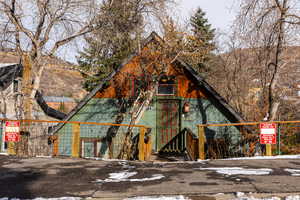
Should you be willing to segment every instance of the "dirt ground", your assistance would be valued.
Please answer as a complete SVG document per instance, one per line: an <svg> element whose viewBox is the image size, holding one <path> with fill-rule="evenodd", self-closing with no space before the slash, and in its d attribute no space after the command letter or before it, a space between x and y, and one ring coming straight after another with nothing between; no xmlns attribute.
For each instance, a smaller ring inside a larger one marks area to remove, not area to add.
<svg viewBox="0 0 300 200"><path fill-rule="evenodd" d="M51 197L80 197L85 198L90 197L98 199L123 199L127 197L141 196L166 195L177 195L181 194L193 200L233 199L235 192L241 192L261 194L300 194L300 176L292 176L284 169L296 169L300 170L300 160L256 160L224 161L220 160L200 162L135 162L113 161L105 161L81 159L61 158L31 158L25 159L9 156L0 156L0 197L30 199L38 197L50 198ZM272 173L268 175L255 176L251 175L226 175L208 170L198 170L203 167L207 168L224 167L267 168L272 169ZM123 171L134 173L131 180L115 181L109 180L109 174L112 173L125 172ZM152 180L156 175L162 175L163 179ZM217 195L219 193L225 194L223 196ZM102 182L96 182L100 178Z"/></svg>

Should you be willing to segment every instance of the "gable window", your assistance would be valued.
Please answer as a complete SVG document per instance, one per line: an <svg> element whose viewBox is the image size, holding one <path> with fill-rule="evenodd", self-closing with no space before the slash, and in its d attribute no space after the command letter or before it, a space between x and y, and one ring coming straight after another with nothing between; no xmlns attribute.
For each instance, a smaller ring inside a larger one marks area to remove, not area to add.
<svg viewBox="0 0 300 200"><path fill-rule="evenodd" d="M176 91L176 84L175 79L174 77L170 77L164 76L164 78L163 76L159 82L159 84L157 90L157 95L167 95L165 96L169 95L172 96L170 95L175 95Z"/></svg>

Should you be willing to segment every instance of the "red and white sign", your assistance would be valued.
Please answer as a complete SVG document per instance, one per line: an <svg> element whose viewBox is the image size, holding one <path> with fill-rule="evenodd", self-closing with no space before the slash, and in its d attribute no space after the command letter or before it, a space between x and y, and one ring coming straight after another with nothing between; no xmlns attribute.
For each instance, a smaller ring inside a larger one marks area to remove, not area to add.
<svg viewBox="0 0 300 200"><path fill-rule="evenodd" d="M276 123L261 123L260 126L260 143L263 144L276 144L276 133L277 127Z"/></svg>
<svg viewBox="0 0 300 200"><path fill-rule="evenodd" d="M20 139L20 122L16 121L6 121L5 126L5 141L8 142L18 142Z"/></svg>

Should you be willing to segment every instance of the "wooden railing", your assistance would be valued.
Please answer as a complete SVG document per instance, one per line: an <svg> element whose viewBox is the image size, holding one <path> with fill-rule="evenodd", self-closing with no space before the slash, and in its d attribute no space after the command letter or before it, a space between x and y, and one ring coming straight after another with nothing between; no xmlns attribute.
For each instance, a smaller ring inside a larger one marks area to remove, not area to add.
<svg viewBox="0 0 300 200"><path fill-rule="evenodd" d="M199 141L198 137L190 130L191 129L185 128L186 140L186 147L187 155L190 160L197 160L199 157L199 150L198 145Z"/></svg>

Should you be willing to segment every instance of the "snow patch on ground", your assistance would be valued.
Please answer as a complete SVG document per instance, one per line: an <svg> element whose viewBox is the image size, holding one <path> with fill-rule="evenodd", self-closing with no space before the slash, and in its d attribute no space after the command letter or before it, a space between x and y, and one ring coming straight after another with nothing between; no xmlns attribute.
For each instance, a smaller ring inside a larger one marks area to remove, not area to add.
<svg viewBox="0 0 300 200"><path fill-rule="evenodd" d="M246 157L231 158L225 159L219 159L222 160L255 160L260 159L264 160L279 159L299 159L300 157L300 155L279 155L275 156L262 156Z"/></svg>
<svg viewBox="0 0 300 200"><path fill-rule="evenodd" d="M177 196L155 196L157 197L145 196L135 197L123 199L126 200L189 200L189 198L187 198L181 195Z"/></svg>
<svg viewBox="0 0 300 200"><path fill-rule="evenodd" d="M94 160L101 161L110 161L108 162L113 161L121 161L126 162L126 160L116 159L110 159L95 157L84 157L84 159Z"/></svg>
<svg viewBox="0 0 300 200"><path fill-rule="evenodd" d="M284 199L288 200L300 200L300 195L296 195L292 196L289 196Z"/></svg>
<svg viewBox="0 0 300 200"><path fill-rule="evenodd" d="M237 167L226 167L224 168L200 168L200 170L207 170L216 171L217 173L229 175L267 175L269 174L274 170L265 168L255 169L248 169Z"/></svg>
<svg viewBox="0 0 300 200"><path fill-rule="evenodd" d="M47 198L37 197L39 198L35 198L31 200L81 200L81 198L77 197L67 197L51 198ZM3 197L1 198L0 199L1 200L22 200L18 198L13 198Z"/></svg>
<svg viewBox="0 0 300 200"><path fill-rule="evenodd" d="M153 176L148 178L132 179L128 179L131 177L137 174L137 172L130 172L127 170L116 173L111 173L109 174L109 178L102 180L103 179L98 179L94 182L101 183L118 182L127 182L125 181L132 182L138 182L149 181L158 180L163 178L165 177L161 174L157 174L151 175Z"/></svg>
<svg viewBox="0 0 300 200"><path fill-rule="evenodd" d="M153 176L149 178L135 179L129 179L130 182L137 182L150 181L159 180L165 178L163 177L166 177L161 174L153 174L155 175L151 175Z"/></svg>
<svg viewBox="0 0 300 200"><path fill-rule="evenodd" d="M298 169L284 169L284 171L286 171L290 173L291 173L292 176L300 176L300 170Z"/></svg>
<svg viewBox="0 0 300 200"><path fill-rule="evenodd" d="M123 166L121 167L124 169L132 169L136 167L134 166L132 166L128 164L128 162L123 161L118 163Z"/></svg>
<svg viewBox="0 0 300 200"><path fill-rule="evenodd" d="M300 200L300 195L293 195L287 196L284 198L273 196L273 197L257 198L253 196L250 194L248 194L248 195L242 192L237 192L236 194L236 198L233 200L283 200L281 199L290 200Z"/></svg>
<svg viewBox="0 0 300 200"><path fill-rule="evenodd" d="M43 156L35 156L38 158L52 158L52 156L45 156L41 155Z"/></svg>
<svg viewBox="0 0 300 200"><path fill-rule="evenodd" d="M113 182L121 180L125 180L137 174L137 172L129 172L125 171L123 172L115 173L111 173L110 172L109 177L108 179L104 179L108 182Z"/></svg>
<svg viewBox="0 0 300 200"><path fill-rule="evenodd" d="M275 156L262 156L244 157L229 158L223 159L215 159L218 160L265 160L282 159L300 159L300 155L277 155ZM191 164L196 163L200 163L205 164L210 161L210 159L202 160L198 159L197 161L181 161L163 162L155 161L154 164L164 164L185 163L189 163Z"/></svg>

